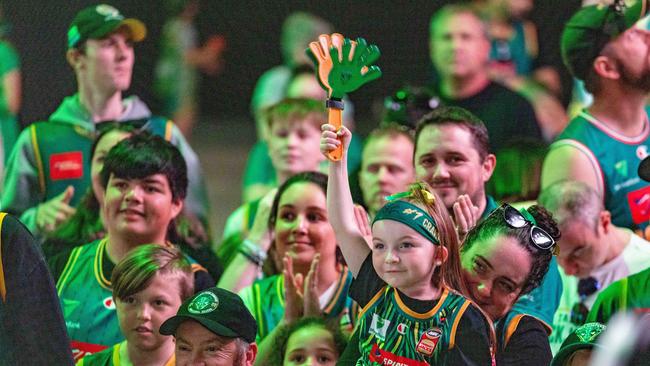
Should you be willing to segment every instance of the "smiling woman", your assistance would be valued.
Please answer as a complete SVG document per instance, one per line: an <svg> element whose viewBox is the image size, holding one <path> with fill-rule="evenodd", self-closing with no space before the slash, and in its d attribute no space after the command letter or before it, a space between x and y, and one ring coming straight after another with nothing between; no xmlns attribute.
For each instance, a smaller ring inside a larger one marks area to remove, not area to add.
<svg viewBox="0 0 650 366"><path fill-rule="evenodd" d="M497 357L497 364L520 364L525 361L529 365L533 359L535 365L548 365L552 357L545 323L534 316L513 308L518 300L540 285L549 268L556 242L560 236L559 230L550 213L540 206L533 206L527 209L517 210L505 203L470 231L461 249L461 260L464 280L470 296L491 318L495 322L498 342Z"/></svg>
<svg viewBox="0 0 650 366"><path fill-rule="evenodd" d="M353 276L337 259L337 239L328 218L326 200L327 178L323 173L307 172L295 175L280 186L271 207L269 219L269 227L275 236L272 251L275 265L283 266L282 259L291 265L290 278L295 281L289 286L296 287L300 297L308 298L306 283L312 283L313 297L317 298L318 315L322 314L327 318L340 318L340 328L346 332L350 332L353 326L352 319L356 309L352 301L347 295ZM285 295L290 289L285 284L286 276L275 275L258 281L243 289L240 295L258 323L258 341L265 339L278 325L292 322L303 316L304 312L302 306L295 315L284 310L290 300ZM263 351L265 344L260 344L260 355ZM317 252L319 260L315 263Z"/></svg>

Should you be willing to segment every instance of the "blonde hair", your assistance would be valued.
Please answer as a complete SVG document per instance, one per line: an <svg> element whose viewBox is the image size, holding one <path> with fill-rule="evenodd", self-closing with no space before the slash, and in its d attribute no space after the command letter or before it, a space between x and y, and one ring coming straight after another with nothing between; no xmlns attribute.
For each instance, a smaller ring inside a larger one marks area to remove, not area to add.
<svg viewBox="0 0 650 366"><path fill-rule="evenodd" d="M131 251L123 260L118 263L113 271L111 278L114 298L122 300L146 289L157 274L175 277L178 281L180 299L183 301L192 296L194 292L194 277L190 263L179 249L155 244L140 245Z"/></svg>

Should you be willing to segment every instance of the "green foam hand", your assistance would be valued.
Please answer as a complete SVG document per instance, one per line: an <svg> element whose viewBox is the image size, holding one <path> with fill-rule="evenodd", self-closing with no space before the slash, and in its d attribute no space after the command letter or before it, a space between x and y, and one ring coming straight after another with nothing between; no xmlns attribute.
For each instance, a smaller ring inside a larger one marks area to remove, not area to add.
<svg viewBox="0 0 650 366"><path fill-rule="evenodd" d="M324 89L328 90L329 98L342 99L346 94L356 90L363 85L380 77L382 73L378 66L372 64L379 60L380 52L376 45L370 45L362 38L352 41L335 32L331 37L327 35L319 35L319 42L311 42L307 52L317 68L319 82Z"/></svg>

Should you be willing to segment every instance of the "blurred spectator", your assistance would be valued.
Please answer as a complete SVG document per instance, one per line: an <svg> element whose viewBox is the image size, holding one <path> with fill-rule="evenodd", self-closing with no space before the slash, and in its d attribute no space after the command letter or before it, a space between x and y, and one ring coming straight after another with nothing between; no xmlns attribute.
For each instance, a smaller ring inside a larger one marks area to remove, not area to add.
<svg viewBox="0 0 650 366"><path fill-rule="evenodd" d="M242 198L244 203L255 201L279 184L276 171L269 154L269 140L274 136L268 135L265 140L258 140L254 145L249 153L243 179L243 193ZM313 65L303 64L292 69L290 77L286 84L285 89L275 95L284 95L288 98L307 98L321 101L324 105L328 93L320 85L315 75ZM357 169L360 163L361 147L361 138L355 133L350 150L351 148L351 155L348 161L348 167L353 170ZM354 106L348 98L344 97L345 108L343 112L343 119L346 126L353 129L354 125ZM257 113L260 119L264 118L264 110ZM268 125L268 121L264 121L265 125Z"/></svg>
<svg viewBox="0 0 650 366"><path fill-rule="evenodd" d="M541 129L546 127L539 125L532 106L524 97L504 86L491 80L488 67L490 47L487 25L474 7L467 5L447 5L433 15L430 24L430 56L440 80L432 86L434 95L438 96L443 104L461 107L470 111L484 121L490 135L491 151L498 152L506 143L515 138L525 138L542 139Z"/></svg>
<svg viewBox="0 0 650 366"><path fill-rule="evenodd" d="M562 234L559 244L558 262L562 268L560 272L563 286L563 293L553 321L556 328L550 338L553 351L557 352L564 339L578 326L585 322L587 315L600 291L613 282L622 278L641 271L650 266L650 243L627 229L615 226L612 222L610 212L605 210L597 193L585 183L574 181L562 181L545 188L538 201L551 212L559 223Z"/></svg>
<svg viewBox="0 0 650 366"><path fill-rule="evenodd" d="M512 203L531 201L535 201L541 189L541 172L543 160L548 148L543 142L529 139L523 140L514 140L505 147L495 154L498 162L491 178L486 185L486 189L489 194L493 196L496 201Z"/></svg>
<svg viewBox="0 0 650 366"><path fill-rule="evenodd" d="M7 161L18 136L20 129L18 121L18 115L21 105L22 83L21 79L20 60L16 50L6 38L12 26L4 19L3 10L0 2L0 137L2 140L0 155L0 174L4 175L4 165Z"/></svg>
<svg viewBox="0 0 650 366"><path fill-rule="evenodd" d="M587 323L575 329L571 333L563 342L559 351L553 359L551 366L587 366L592 358L594 350L603 347L598 341L600 336L604 332L606 327L599 323ZM607 349L606 345L603 349Z"/></svg>
<svg viewBox="0 0 650 366"><path fill-rule="evenodd" d="M306 12L294 12L287 17L282 25L281 42L280 46L284 63L267 70L259 79L252 94L251 107L256 123L258 140L266 141L268 130L261 113L265 108L278 102L286 96L287 85L291 78L292 70L302 65L312 65L305 52L308 47L309 42L316 40L320 34L331 34L333 29L332 25L322 18Z"/></svg>
<svg viewBox="0 0 650 366"><path fill-rule="evenodd" d="M619 314L608 323L607 328L599 338L597 343L599 347L595 347L591 361L590 366L646 366L650 364L650 333L646 331L650 328L650 315Z"/></svg>
<svg viewBox="0 0 650 366"><path fill-rule="evenodd" d="M488 21L489 34L491 41L491 48L489 69L491 78L501 82L525 96L533 106L546 141L550 141L562 131L568 121L565 111L557 98L561 95L561 81L558 73L552 66L536 64L539 56L538 32L536 25L528 19L529 15L533 8L534 0L476 0Z"/></svg>
<svg viewBox="0 0 650 366"><path fill-rule="evenodd" d="M200 0L165 0L165 4L170 17L163 26L160 44L161 52L155 71L154 89L163 106L163 114L173 119L185 137L189 139L197 117L199 70L209 75L214 75L220 70L223 61L221 58L226 45L225 37L216 35L211 36L203 46L199 46L198 32L194 23L196 17L200 11Z"/></svg>
<svg viewBox="0 0 650 366"><path fill-rule="evenodd" d="M574 77L583 81L587 90L593 93L594 101L591 107L579 113L551 146L543 164L542 179L542 189L558 181L567 180L576 180L584 182L594 189L611 215L612 224L621 227L644 230L650 219L649 199L650 185L640 179L636 171L639 162L647 156L650 143L650 126L646 109L646 99L650 89L650 72L645 54L650 51L649 32L636 26L637 21L646 14L646 1L639 1L628 8L619 0L609 5L594 5L581 8L565 25L561 41L562 52L565 64Z"/></svg>

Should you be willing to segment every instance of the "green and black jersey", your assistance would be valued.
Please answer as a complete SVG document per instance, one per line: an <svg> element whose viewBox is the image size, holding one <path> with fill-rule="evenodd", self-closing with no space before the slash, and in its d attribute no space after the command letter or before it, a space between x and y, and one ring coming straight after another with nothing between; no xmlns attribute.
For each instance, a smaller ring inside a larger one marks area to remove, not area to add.
<svg viewBox="0 0 650 366"><path fill-rule="evenodd" d="M438 300L424 301L410 298L384 283L379 277L372 266L371 256L369 254L352 286L349 294L362 306L357 329L359 336L359 349L361 356L357 361L357 365L405 365L414 366L437 365L494 365L494 336L491 324L472 302L448 288L444 288Z"/></svg>

